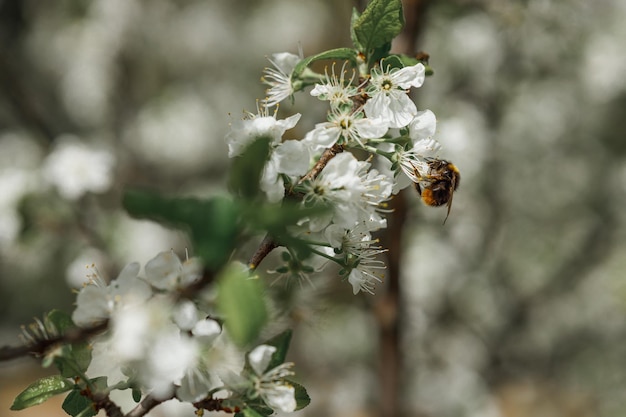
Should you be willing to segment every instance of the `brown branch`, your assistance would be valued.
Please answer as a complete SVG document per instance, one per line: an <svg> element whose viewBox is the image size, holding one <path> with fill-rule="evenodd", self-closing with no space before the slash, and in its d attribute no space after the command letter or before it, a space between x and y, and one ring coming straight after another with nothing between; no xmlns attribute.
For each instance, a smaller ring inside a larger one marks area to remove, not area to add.
<svg viewBox="0 0 626 417"><path fill-rule="evenodd" d="M174 398L173 394L169 398L161 399L157 399L149 395L144 398L138 405L125 415L125 417L140 417L145 415L151 410L160 404L167 400Z"/></svg>
<svg viewBox="0 0 626 417"><path fill-rule="evenodd" d="M322 154L319 159L310 171L299 180L296 185L298 185L306 181L311 181L318 177L321 172L331 159L344 150L343 145L334 144L331 148L327 148ZM271 251L279 246L268 233L265 237L255 252L250 259L248 263L249 269L255 270L262 261ZM291 189L288 194L289 195L293 194L292 193Z"/></svg>
<svg viewBox="0 0 626 417"><path fill-rule="evenodd" d="M248 263L249 268L252 270L256 269L262 260L274 249L278 247L277 243L273 240L269 234L265 236L265 237L259 246L257 250L253 255Z"/></svg>
<svg viewBox="0 0 626 417"><path fill-rule="evenodd" d="M96 410L104 409L108 417L125 417L120 407L114 402L110 399L108 395L107 395L102 398L91 398L94 403ZM89 393L84 394L88 397L90 397Z"/></svg>
<svg viewBox="0 0 626 417"><path fill-rule="evenodd" d="M62 335L54 338L37 340L33 343L13 347L9 346L0 347L0 362L15 359L23 356L30 355L41 356L58 345L79 343L85 341L91 337L105 331L108 327L108 321L103 322L88 328L81 328L77 327L69 329Z"/></svg>
<svg viewBox="0 0 626 417"><path fill-rule="evenodd" d="M192 404L198 409L203 409L209 411L220 411L228 413L237 413L241 411L239 407L237 406L230 407L223 404L226 399L214 398L207 398Z"/></svg>
<svg viewBox="0 0 626 417"><path fill-rule="evenodd" d="M300 184L306 181L310 181L315 179L321 172L330 160L336 156L339 153L343 152L344 148L342 145L334 144L331 148L327 148L320 157L319 159L312 169L304 176L299 180L297 184Z"/></svg>

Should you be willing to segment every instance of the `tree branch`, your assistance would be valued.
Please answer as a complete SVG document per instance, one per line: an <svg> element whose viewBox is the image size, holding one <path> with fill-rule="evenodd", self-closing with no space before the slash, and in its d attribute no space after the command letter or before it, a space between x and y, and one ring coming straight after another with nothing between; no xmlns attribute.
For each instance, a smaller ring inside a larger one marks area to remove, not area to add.
<svg viewBox="0 0 626 417"><path fill-rule="evenodd" d="M85 341L91 337L104 331L108 328L108 321L103 322L88 328L81 328L77 327L69 329L62 335L54 338L37 340L35 342L13 347L9 346L0 347L0 362L15 359L23 356L30 355L41 356L59 344L73 344Z"/></svg>
<svg viewBox="0 0 626 417"><path fill-rule="evenodd" d="M321 172L331 159L344 150L343 145L334 144L331 148L327 148L322 154L319 159L310 171L299 180L296 185L298 185L306 181L311 181L318 177ZM256 269L262 261L271 251L279 246L268 233L265 237L254 254L253 254L248 263L249 268L252 270ZM289 190L288 195L293 194Z"/></svg>
<svg viewBox="0 0 626 417"><path fill-rule="evenodd" d="M140 417L145 415L151 410L155 407L167 400L174 398L174 394L170 398L162 399L157 399L150 395L148 395L134 408L124 416L127 417Z"/></svg>

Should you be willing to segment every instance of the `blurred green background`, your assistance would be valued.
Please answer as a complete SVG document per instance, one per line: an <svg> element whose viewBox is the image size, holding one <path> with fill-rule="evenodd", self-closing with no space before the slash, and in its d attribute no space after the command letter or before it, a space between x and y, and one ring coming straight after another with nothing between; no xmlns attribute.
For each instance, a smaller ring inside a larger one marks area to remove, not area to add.
<svg viewBox="0 0 626 417"><path fill-rule="evenodd" d="M435 73L414 96L420 109L430 108L437 116L441 155L457 164L463 177L448 222L442 227L443 211L424 207L415 193L405 195L410 207L402 238L401 405L405 416L626 416L626 236L624 227L626 194L626 3L619 0L528 0L524 1L460 0L447 2L406 1L406 9L424 5L417 48L428 53ZM75 288L86 275L85 265L95 262L103 274L112 278L127 261L146 261L169 247L184 254L185 236L152 223L129 219L118 202L124 185L147 185L166 192L207 195L224 192L228 163L224 134L244 110L254 111L265 90L259 79L270 53L303 49L305 56L349 44L350 0L133 1L129 0L0 0L0 345L18 343L19 326L55 307L71 311ZM299 415L376 416L379 394L377 297L352 296L348 284L330 285L329 277L314 288L298 288L299 315L303 322L296 330L292 356L313 403ZM13 397L40 371L31 359L0 364L0 416L66 415L57 404L14 413L7 411ZM300 137L324 117L325 107L304 93L280 108L281 114L304 113L293 136ZM164 409L151 415L179 415Z"/></svg>

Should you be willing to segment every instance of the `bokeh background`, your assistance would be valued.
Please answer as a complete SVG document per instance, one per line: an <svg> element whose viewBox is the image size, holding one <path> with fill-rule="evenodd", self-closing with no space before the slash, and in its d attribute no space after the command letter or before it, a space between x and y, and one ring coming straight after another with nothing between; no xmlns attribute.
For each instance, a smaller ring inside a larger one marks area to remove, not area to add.
<svg viewBox="0 0 626 417"><path fill-rule="evenodd" d="M626 197L626 3L620 0L558 0L407 2L405 8L419 7L419 30L412 33L418 49L428 52L435 73L414 96L420 108L433 110L438 118L437 138L444 147L441 154L458 165L463 178L446 225L441 225L445 212L423 206L415 193L403 195L408 207L401 236L401 290L397 301L400 358L397 415L433 417L608 416L626 415ZM113 277L130 260L144 263L160 251L173 248L181 254L188 245L183 235L152 223L130 219L119 207L124 186L143 185L168 192L206 196L224 192L229 161L223 135L244 110L256 111L256 100L265 94L259 79L270 53L303 49L305 56L349 44L350 0L150 0L64 0L58 1L0 0L0 345L18 343L19 326L55 307L71 312L75 288L85 277L85 265L96 263L103 274ZM349 286L329 276L314 288L296 287L300 319L291 356L314 402L299 415L378 416L385 391L381 384L380 330L386 286L381 286L376 297L352 296ZM18 413L7 410L14 396L42 372L34 361L27 359L0 364L0 416L64 416L58 401ZM292 135L300 137L324 117L324 107L303 93L279 110L286 115L301 111L305 115ZM180 415L163 408L152 415Z"/></svg>

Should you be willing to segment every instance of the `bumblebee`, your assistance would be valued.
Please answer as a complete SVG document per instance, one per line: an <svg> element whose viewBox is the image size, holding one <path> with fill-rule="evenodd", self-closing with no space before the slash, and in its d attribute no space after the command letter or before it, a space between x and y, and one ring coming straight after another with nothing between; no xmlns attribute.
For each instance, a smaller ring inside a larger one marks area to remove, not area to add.
<svg viewBox="0 0 626 417"><path fill-rule="evenodd" d="M458 187L460 182L460 173L458 169L455 165L448 161L431 158L427 158L428 171L425 176L420 174L415 168L415 175L418 180L415 184L415 188L420 195L423 202L430 206L438 206L447 205L447 214L443 223L445 224L450 212L452 202L453 194Z"/></svg>

